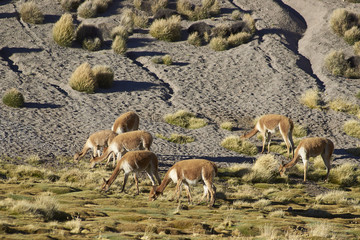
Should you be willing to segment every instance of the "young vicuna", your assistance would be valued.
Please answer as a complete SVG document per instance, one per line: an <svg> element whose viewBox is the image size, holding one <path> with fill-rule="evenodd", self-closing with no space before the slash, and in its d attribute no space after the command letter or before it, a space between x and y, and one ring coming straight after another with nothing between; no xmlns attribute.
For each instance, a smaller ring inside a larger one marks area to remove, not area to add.
<svg viewBox="0 0 360 240"><path fill-rule="evenodd" d="M332 141L328 139L324 138L316 137L311 138L306 138L301 140L298 146L295 151L295 154L291 162L284 164L286 165L281 164L279 169L281 177L283 176L287 168L291 168L296 164L300 157L301 157L304 164L304 181L306 181L306 176L308 164L309 157L315 157L321 155L322 158L327 169L327 174L325 180L326 181L329 175L331 167L331 157L333 153L334 149L334 145Z"/></svg>
<svg viewBox="0 0 360 240"><path fill-rule="evenodd" d="M102 191L107 191L111 185L115 180L119 174L122 169L124 172L124 179L122 187L121 192L123 192L129 175L132 171L133 173L135 182L137 190L137 194L139 194L138 180L136 174L139 172L145 171L150 179L154 187L155 183L155 178L159 185L161 180L158 174L158 160L157 156L153 153L149 151L143 150L137 151L131 151L126 153L117 163L116 167L108 180L103 179L104 182L101 188Z"/></svg>
<svg viewBox="0 0 360 240"><path fill-rule="evenodd" d="M150 150L151 145L153 140L153 138L151 134L145 131L141 130L136 130L138 131L133 131L119 134L112 140L108 147L101 156L91 159L91 167L93 167L99 162L104 160L111 154L117 155L117 161L119 161L123 154L129 151L140 150Z"/></svg>
<svg viewBox="0 0 360 240"><path fill-rule="evenodd" d="M270 115L265 115L260 118L255 126L252 131L240 137L243 138L250 138L258 132L261 132L263 140L262 153L264 152L266 141L268 141L268 153L270 146L271 138L271 134L275 132L276 128L278 127L281 134L287 147L288 159L290 154L290 146L292 150L292 155L294 155L294 145L292 137L292 134L294 126L292 120L286 116L273 114L268 114Z"/></svg>
<svg viewBox="0 0 360 240"><path fill-rule="evenodd" d="M168 170L163 180L159 186L153 186L150 193L149 200L156 200L159 195L163 193L164 190L171 181L171 180L176 183L175 198L177 194L177 202L180 198L182 184L184 184L185 188L188 198L189 203L191 203L192 199L189 187L189 185L194 185L198 183L196 182L203 181L204 193L200 201L202 201L206 195L209 202L209 193L211 198L209 206L213 206L215 202L216 187L213 184L213 180L217 173L217 166L212 162L207 160L201 159L191 159L177 162Z"/></svg>
<svg viewBox="0 0 360 240"><path fill-rule="evenodd" d="M116 133L111 130L101 130L90 135L90 136L87 140L81 152L76 153L74 156L74 161L78 161L79 160L86 154L88 150L92 149L93 151L93 156L91 157L95 157L100 156L100 149L98 149L102 147L106 148L110 143L117 135Z"/></svg>
<svg viewBox="0 0 360 240"><path fill-rule="evenodd" d="M139 126L139 117L135 112L131 111L130 111L119 116L115 121L112 127L112 130L118 134L131 131L138 130Z"/></svg>

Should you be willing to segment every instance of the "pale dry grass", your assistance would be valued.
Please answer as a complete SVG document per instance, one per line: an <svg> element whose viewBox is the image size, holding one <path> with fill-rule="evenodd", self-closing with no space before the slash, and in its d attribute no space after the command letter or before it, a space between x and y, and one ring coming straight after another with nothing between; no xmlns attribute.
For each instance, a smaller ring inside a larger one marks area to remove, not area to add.
<svg viewBox="0 0 360 240"><path fill-rule="evenodd" d="M230 35L227 40L229 46L232 47L236 47L242 44L248 43L252 36L250 33L244 32L238 32L240 33L232 34Z"/></svg>
<svg viewBox="0 0 360 240"><path fill-rule="evenodd" d="M312 109L320 109L321 107L321 99L319 90L316 88L312 89L310 89L306 91L301 95L300 102L306 106Z"/></svg>
<svg viewBox="0 0 360 240"><path fill-rule="evenodd" d="M220 128L230 131L232 131L234 127L234 126L233 122L224 122L220 124Z"/></svg>
<svg viewBox="0 0 360 240"><path fill-rule="evenodd" d="M335 9L331 15L330 20L330 25L333 31L340 36L343 36L345 32L353 26L358 24L358 16L355 14L350 12L343 8L338 8L340 9Z"/></svg>
<svg viewBox="0 0 360 240"><path fill-rule="evenodd" d="M197 46L201 46L202 44L202 40L199 34L197 33L199 32L195 32L191 33L188 37L187 42L192 45Z"/></svg>
<svg viewBox="0 0 360 240"><path fill-rule="evenodd" d="M348 62L346 61L344 52L340 51L331 51L325 58L325 66L330 73L335 76L344 76L346 71L350 67Z"/></svg>
<svg viewBox="0 0 360 240"><path fill-rule="evenodd" d="M65 228L70 230L70 233L75 234L79 234L81 231L81 220L80 218L76 218L70 221L67 221L64 226Z"/></svg>
<svg viewBox="0 0 360 240"><path fill-rule="evenodd" d="M274 239L278 239L278 236L279 232L277 228L272 225L267 224L263 224L265 225L259 226L260 233L262 234L259 236L265 238L263 239L267 239L271 240Z"/></svg>
<svg viewBox="0 0 360 240"><path fill-rule="evenodd" d="M334 205L351 205L358 204L359 202L359 200L352 199L347 197L348 195L345 191L337 190L333 190L326 193L318 195L315 199L317 203L323 204Z"/></svg>
<svg viewBox="0 0 360 240"><path fill-rule="evenodd" d="M69 84L71 88L78 91L88 93L94 93L97 87L97 83L93 72L89 63L86 62L82 64L74 71L69 80Z"/></svg>
<svg viewBox="0 0 360 240"><path fill-rule="evenodd" d="M128 8L125 8L122 12L121 16L120 17L120 25L125 27L127 30L129 34L133 32L134 26L134 16L135 14L132 9Z"/></svg>
<svg viewBox="0 0 360 240"><path fill-rule="evenodd" d="M158 19L153 22L150 27L149 32L151 36L160 40L172 42L175 41L180 40L181 36L181 26L180 21L181 23L181 17L179 16L175 16L175 15L167 19Z"/></svg>
<svg viewBox="0 0 360 240"><path fill-rule="evenodd" d="M29 1L24 3L23 2L20 6L20 10L19 11L21 19L25 22L32 24L39 24L43 23L44 19L44 16L42 12L35 2L36 1Z"/></svg>
<svg viewBox="0 0 360 240"><path fill-rule="evenodd" d="M129 36L129 35L128 31L126 27L121 25L119 25L115 27L111 30L111 34L110 34L112 39L114 40L116 36L119 36L125 40L127 40Z"/></svg>
<svg viewBox="0 0 360 240"><path fill-rule="evenodd" d="M67 13L66 13L61 16L61 17L55 24L52 31L54 41L61 46L68 47L70 47L75 39L75 26L73 23L73 19L71 14Z"/></svg>
<svg viewBox="0 0 360 240"><path fill-rule="evenodd" d="M210 48L216 51L224 51L228 49L229 48L229 44L227 40L228 39L226 39L222 37L215 37L211 39L209 44Z"/></svg>
<svg viewBox="0 0 360 240"><path fill-rule="evenodd" d="M319 222L321 223L316 223L308 225L309 230L309 234L311 237L315 237L330 238L331 236L331 229L333 228L332 225L325 222Z"/></svg>
<svg viewBox="0 0 360 240"><path fill-rule="evenodd" d="M284 218L285 216L285 212L282 210L277 210L270 212L269 215L270 218Z"/></svg>
<svg viewBox="0 0 360 240"><path fill-rule="evenodd" d="M93 1L87 1L89 0L85 1L77 8L77 13L79 17L84 18L91 18L95 17L97 13L97 9L95 3L94 5Z"/></svg>
<svg viewBox="0 0 360 240"><path fill-rule="evenodd" d="M278 176L278 174L279 162L275 159L273 155L269 154L267 154L259 157L254 164L252 168L250 173L244 175L242 179L247 182L269 182L271 181Z"/></svg>
<svg viewBox="0 0 360 240"><path fill-rule="evenodd" d="M360 138L360 122L356 120L347 120L349 121L345 122L343 128L346 134L353 137Z"/></svg>
<svg viewBox="0 0 360 240"><path fill-rule="evenodd" d="M112 46L111 46L114 52L118 54L125 54L127 50L127 44L126 39L122 38L121 36L117 35L113 41Z"/></svg>
<svg viewBox="0 0 360 240"><path fill-rule="evenodd" d="M360 41L360 30L358 26L353 26L352 28L346 31L345 31L344 35L344 39L348 44L353 45L356 43L354 42Z"/></svg>
<svg viewBox="0 0 360 240"><path fill-rule="evenodd" d="M238 152L238 153L251 156L256 155L258 152L257 147L253 144L250 142L246 140L242 140L239 136L233 135L234 136L229 136L222 140L221 145L223 147L232 151Z"/></svg>
<svg viewBox="0 0 360 240"><path fill-rule="evenodd" d="M195 117L195 115L185 110L180 110L173 114L168 114L164 116L165 123L166 122L170 124L179 126L185 128L191 129L195 129L203 127L207 125L207 123L204 119L198 118Z"/></svg>
<svg viewBox="0 0 360 240"><path fill-rule="evenodd" d="M263 210L268 206L271 205L271 201L267 199L261 199L257 201L252 204L252 207L256 209Z"/></svg>
<svg viewBox="0 0 360 240"><path fill-rule="evenodd" d="M349 163L345 163L343 164L338 166L332 169L329 176L329 181L333 183L338 184L342 186L353 186L357 184L358 173L356 171L357 167L358 169L358 164Z"/></svg>
<svg viewBox="0 0 360 240"><path fill-rule="evenodd" d="M353 114L355 115L359 113L359 105L356 104L346 99L342 98L338 98L329 102L329 106L332 110L346 113Z"/></svg>

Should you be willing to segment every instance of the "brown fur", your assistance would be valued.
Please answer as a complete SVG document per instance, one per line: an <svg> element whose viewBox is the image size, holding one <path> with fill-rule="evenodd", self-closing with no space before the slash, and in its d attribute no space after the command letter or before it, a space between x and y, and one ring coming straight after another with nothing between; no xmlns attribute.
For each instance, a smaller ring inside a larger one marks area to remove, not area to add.
<svg viewBox="0 0 360 240"><path fill-rule="evenodd" d="M131 131L138 130L139 126L139 117L135 112L131 111L126 113L125 113L118 117L115 121L112 127L112 130L118 134Z"/></svg>
<svg viewBox="0 0 360 240"><path fill-rule="evenodd" d="M162 194L167 185L173 180L176 184L175 197L177 194L177 200L179 201L181 193L182 184L184 184L185 188L188 198L190 204L192 200L189 187L190 182L186 181L202 180L204 183L204 194L201 200L202 201L206 195L209 202L209 193L211 199L209 205L213 206L215 202L215 197L216 189L212 182L214 178L217 174L217 166L213 162L203 159L192 159L180 161L173 165L167 172L163 180L159 186L155 186L151 189L149 199L154 201L161 194ZM177 179L171 179L174 177L174 173L177 177Z"/></svg>
<svg viewBox="0 0 360 240"><path fill-rule="evenodd" d="M119 174L121 170L124 170L124 179L122 187L121 192L123 192L129 175L133 171L134 178L136 185L137 190L137 194L139 194L138 180L136 173L140 172L145 171L149 177L153 185L155 185L155 177L159 185L161 180L158 174L158 160L157 156L153 153L149 151L139 150L141 151L135 151L127 152L121 159L117 164L112 174L108 180L103 179L104 182L100 190L107 191Z"/></svg>
<svg viewBox="0 0 360 240"><path fill-rule="evenodd" d="M294 145L292 137L292 134L294 126L292 120L286 116L274 114L269 114L261 117L260 118L254 128L248 133L244 134L241 138L250 138L256 134L257 132L261 133L263 138L262 153L264 152L266 141L268 141L268 153L270 146L271 138L271 134L275 132L276 128L279 127L279 130L287 147L288 159L290 155L290 147L292 150L292 155L294 155Z"/></svg>
<svg viewBox="0 0 360 240"><path fill-rule="evenodd" d="M93 157L97 157L98 155L99 148L104 147L104 152L106 148L110 143L117 135L116 133L111 130L101 130L90 135L90 136L87 140L81 152L76 153L74 156L74 161L77 161L81 159L86 154L88 150L92 149L93 151Z"/></svg>
<svg viewBox="0 0 360 240"><path fill-rule="evenodd" d="M129 151L140 150L150 150L151 145L153 140L153 138L151 134L145 131L137 130L138 131L133 131L119 134L112 140L108 147L100 157L93 158L91 161L91 167L95 166L95 164L104 160L112 153L117 155L117 162L122 156L122 155Z"/></svg>
<svg viewBox="0 0 360 240"><path fill-rule="evenodd" d="M311 138L306 138L301 141L295 151L295 154L291 162L280 166L279 170L281 175L284 175L286 169L293 167L301 157L304 164L304 181L306 181L306 176L308 164L309 157L315 157L321 155L325 165L327 169L327 174L325 180L326 181L329 175L331 167L331 157L333 153L334 149L334 145L332 141L328 139L324 138L316 137Z"/></svg>

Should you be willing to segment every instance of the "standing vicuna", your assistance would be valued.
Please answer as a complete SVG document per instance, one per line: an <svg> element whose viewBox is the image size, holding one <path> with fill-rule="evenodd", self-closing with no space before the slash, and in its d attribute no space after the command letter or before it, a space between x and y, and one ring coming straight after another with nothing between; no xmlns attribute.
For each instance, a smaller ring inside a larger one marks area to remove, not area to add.
<svg viewBox="0 0 360 240"><path fill-rule="evenodd" d="M263 140L262 153L264 152L266 141L268 141L268 153L270 150L271 134L275 133L277 126L280 132L287 147L288 159L290 155L290 146L292 150L292 155L294 155L294 145L292 137L293 127L294 129L293 121L289 118L283 115L271 114L261 116L253 129L253 130L248 133L240 137L243 138L250 138L258 132L261 132Z"/></svg>
<svg viewBox="0 0 360 240"><path fill-rule="evenodd" d="M101 130L90 135L83 147L82 151L75 154L74 157L74 161L77 161L81 159L86 154L88 150L92 149L93 151L93 156L91 157L95 157L100 156L100 149L98 149L102 147L106 148L110 143L117 135L116 133L111 130Z"/></svg>
<svg viewBox="0 0 360 240"><path fill-rule="evenodd" d="M98 157L91 159L91 167L93 167L99 162L104 160L111 154L117 155L117 161L121 160L122 155L129 151L140 150L150 150L153 139L152 135L148 131L138 130L137 131L133 131L119 134L112 140L108 147L103 153L100 157Z"/></svg>
<svg viewBox="0 0 360 240"><path fill-rule="evenodd" d="M175 198L177 194L177 202L180 198L182 184L184 184L188 199L188 202L191 203L192 199L189 187L189 185L194 185L201 181L203 182L204 193L200 201L202 201L207 195L207 200L209 203L209 194L211 198L209 206L213 206L215 202L216 187L213 184L213 180L217 173L217 166L213 162L203 159L191 159L177 162L168 170L163 180L159 186L153 186L150 192L149 200L156 200L159 195L162 194L167 185L172 181L176 183L175 194Z"/></svg>
<svg viewBox="0 0 360 240"><path fill-rule="evenodd" d="M307 138L300 141L298 146L295 151L295 154L291 162L290 162L285 165L281 164L279 169L281 177L283 176L287 168L291 168L296 164L301 156L304 166L304 183L306 180L306 176L308 165L308 161L310 157L315 157L321 155L322 158L327 169L327 174L325 180L326 182L331 168L331 157L333 153L334 149L334 145L332 141L326 138L317 137Z"/></svg>
<svg viewBox="0 0 360 240"><path fill-rule="evenodd" d="M135 112L131 111L129 112L127 112L119 116L115 121L112 127L112 130L118 134L131 131L138 130L139 126L139 117Z"/></svg>
<svg viewBox="0 0 360 240"><path fill-rule="evenodd" d="M149 151L143 150L137 151L131 151L126 153L117 163L116 167L108 180L103 179L104 182L101 188L102 191L107 191L111 185L115 180L119 174L122 169L124 172L124 178L122 187L121 192L123 192L129 175L132 171L133 173L135 182L137 190L137 194L139 194L138 179L136 174L139 172L145 171L150 179L154 187L155 183L155 178L159 185L161 180L158 174L158 160L157 156L153 153Z"/></svg>

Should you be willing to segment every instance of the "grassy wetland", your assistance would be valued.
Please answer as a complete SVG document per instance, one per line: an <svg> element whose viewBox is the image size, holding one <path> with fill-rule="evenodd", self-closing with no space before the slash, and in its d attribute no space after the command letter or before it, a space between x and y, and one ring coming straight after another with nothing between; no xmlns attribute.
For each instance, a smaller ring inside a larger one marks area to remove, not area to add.
<svg viewBox="0 0 360 240"><path fill-rule="evenodd" d="M199 203L203 189L199 184L191 189L195 204L188 204L184 191L179 204L172 200L175 185L171 183L157 201L149 201L148 196L151 184L145 175L140 177L140 194L136 195L133 179L129 179L124 193L120 193L123 175L122 173L106 193L100 192L100 186L103 178L107 179L113 170L109 167L105 170L104 165L90 170L88 162L84 160L75 165L71 158L59 157L57 168L50 165L43 167L43 162L38 156L31 156L26 159L11 159L3 156L0 160L1 169L0 216L0 237L8 239L130 239L203 239L207 238L246 239L358 239L360 235L359 221L360 217L360 188L358 184L360 172L355 165L349 164L332 169L328 183L323 182L326 171L320 158L313 159L308 174L309 182L302 183L303 170L302 164L298 164L288 172L288 177L281 178L277 171L274 156L270 154L259 157L254 164L237 164L227 168L220 168L215 183L217 190L215 207L209 208L205 202ZM18 162L23 164L17 165L9 162ZM163 177L165 170L159 173Z"/></svg>

